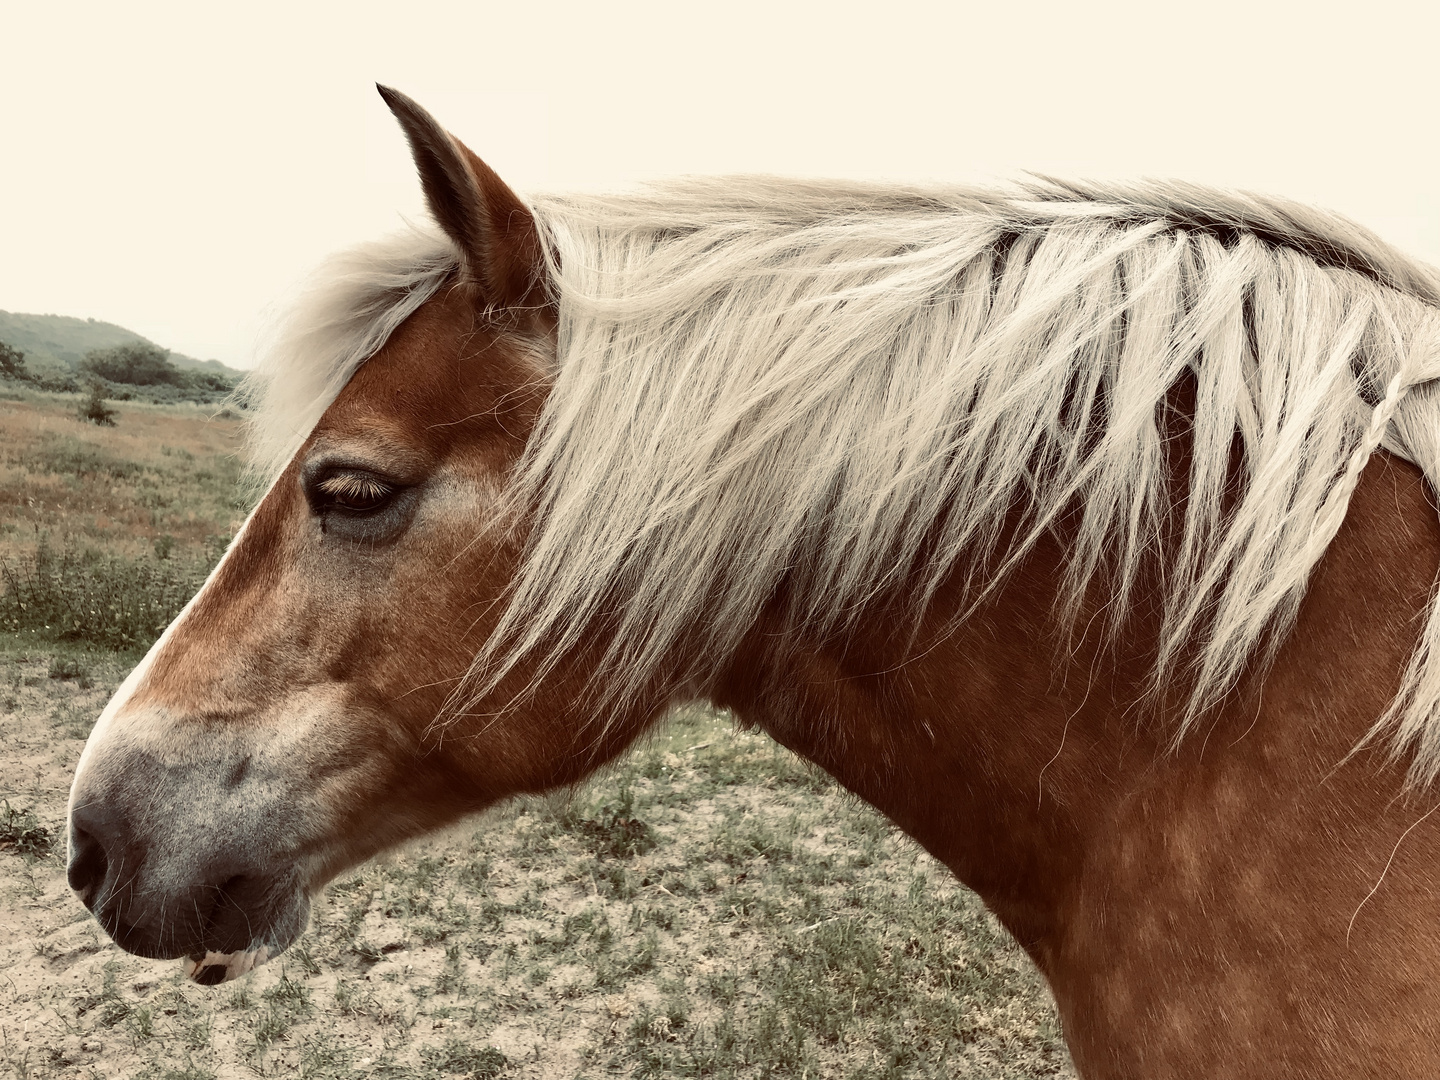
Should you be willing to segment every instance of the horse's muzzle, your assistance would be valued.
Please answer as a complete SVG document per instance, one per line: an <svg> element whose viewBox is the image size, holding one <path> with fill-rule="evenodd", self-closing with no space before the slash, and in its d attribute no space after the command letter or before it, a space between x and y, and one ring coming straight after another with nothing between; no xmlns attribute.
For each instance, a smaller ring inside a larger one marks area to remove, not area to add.
<svg viewBox="0 0 1440 1080"><path fill-rule="evenodd" d="M274 776L257 775L247 754L236 754L211 742L208 753L191 751L182 761L116 741L89 758L77 776L69 822L68 883L106 932L125 950L152 959L189 958L189 975L204 983L232 978L286 948L305 929L310 905L294 853Z"/></svg>
<svg viewBox="0 0 1440 1080"><path fill-rule="evenodd" d="M180 852L155 851L142 847L123 824L97 807L80 807L71 814L68 882L106 931L124 950L154 959L236 957L263 951L266 956L280 952L305 928L309 905L293 874L276 872L219 851L206 858L188 858ZM216 968L217 960L190 975L203 979L220 979L202 973Z"/></svg>

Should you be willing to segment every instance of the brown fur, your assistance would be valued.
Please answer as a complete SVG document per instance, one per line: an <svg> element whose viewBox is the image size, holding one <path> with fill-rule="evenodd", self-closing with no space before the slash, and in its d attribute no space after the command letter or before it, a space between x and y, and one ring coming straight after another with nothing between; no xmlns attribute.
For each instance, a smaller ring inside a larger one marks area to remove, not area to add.
<svg viewBox="0 0 1440 1080"><path fill-rule="evenodd" d="M1437 803L1400 797L1404 769L1367 752L1341 764L1395 692L1440 564L1440 529L1417 471L1384 457L1369 468L1342 531L1317 572L1297 625L1269 672L1255 670L1200 735L1171 750L1169 716L1132 707L1145 676L1153 627L1134 627L1116 658L1087 637L1067 664L1054 667L1052 605L1063 562L1055 544L1038 552L984 611L946 638L943 599L926 619L939 640L912 661L898 654L882 623L838 650L798 640L779 648L759 630L754 648L715 696L881 809L979 892L1037 961L1054 988L1077 1067L1088 1077L1431 1076L1440 1064L1434 1037L1440 1000L1435 858L1440 851L1440 816L1408 833L1379 889L1370 896L1400 838Z"/></svg>

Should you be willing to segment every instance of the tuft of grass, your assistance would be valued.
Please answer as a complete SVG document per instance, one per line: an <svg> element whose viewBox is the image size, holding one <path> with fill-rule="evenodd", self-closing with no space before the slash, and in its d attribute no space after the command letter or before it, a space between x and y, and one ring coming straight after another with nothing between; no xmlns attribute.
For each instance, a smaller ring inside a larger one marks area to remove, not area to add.
<svg viewBox="0 0 1440 1080"><path fill-rule="evenodd" d="M155 1034L153 1009L148 1006L140 1006L131 1008L125 1018L126 1025L131 1034L132 1039L136 1042L152 1039Z"/></svg>
<svg viewBox="0 0 1440 1080"><path fill-rule="evenodd" d="M314 955L310 942L303 939L290 949L287 955L296 963L307 976L315 976L321 974L322 970Z"/></svg>
<svg viewBox="0 0 1440 1080"><path fill-rule="evenodd" d="M182 1035L187 1046L194 1050L203 1050L210 1047L213 1035L214 1013L207 1012L183 1025Z"/></svg>
<svg viewBox="0 0 1440 1080"><path fill-rule="evenodd" d="M293 1019L283 1010L272 1007L260 1012L255 1021L254 1038L256 1050L262 1051L287 1036Z"/></svg>
<svg viewBox="0 0 1440 1080"><path fill-rule="evenodd" d="M299 1076L304 1078L347 1077L354 1075L351 1051L330 1031L305 1038L299 1046Z"/></svg>
<svg viewBox="0 0 1440 1080"><path fill-rule="evenodd" d="M288 974L283 973L277 983L264 990L261 995L264 1006L255 1018L253 1034L256 1051L262 1054L268 1047L286 1037L294 1025L309 1018L314 1011L309 988L289 978Z"/></svg>
<svg viewBox="0 0 1440 1080"><path fill-rule="evenodd" d="M6 799L0 812L0 849L22 856L33 858L44 858L50 854L54 846L54 840L49 829L40 824L32 808L15 810Z"/></svg>
<svg viewBox="0 0 1440 1080"><path fill-rule="evenodd" d="M93 683L90 670L74 657L57 656L52 659L48 672L48 677L53 680L74 680L84 688L89 688Z"/></svg>
<svg viewBox="0 0 1440 1080"><path fill-rule="evenodd" d="M421 1048L421 1059L430 1068L443 1074L458 1074L472 1080L491 1080L502 1075L509 1066L508 1060L501 1051L492 1046L474 1047L461 1038L449 1038L441 1046Z"/></svg>
<svg viewBox="0 0 1440 1080"><path fill-rule="evenodd" d="M102 985L99 993L83 996L75 1001L75 1015L79 1020L93 1013L103 1027L111 1028L125 1020L130 1014L132 1006L122 998L117 985L118 963L112 960L105 964L102 970Z"/></svg>
<svg viewBox="0 0 1440 1080"><path fill-rule="evenodd" d="M435 981L435 989L437 993L461 996L467 995L471 988L465 977L465 970L459 944L448 944L445 950L445 965Z"/></svg>
<svg viewBox="0 0 1440 1080"><path fill-rule="evenodd" d="M655 834L649 825L635 816L635 801L632 787L627 783L621 783L616 802L605 801L590 817L564 816L561 822L583 841L598 858L628 859L648 852L656 846Z"/></svg>
<svg viewBox="0 0 1440 1080"><path fill-rule="evenodd" d="M308 1016L312 1010L310 989L303 984L289 978L288 974L282 974L278 981L262 993L263 1000L294 1017Z"/></svg>
<svg viewBox="0 0 1440 1080"><path fill-rule="evenodd" d="M748 813L742 812L726 817L711 836L709 857L732 867L739 866L762 859L772 863L790 860L794 854L793 834L797 824L793 821L783 823L790 836L766 821Z"/></svg>

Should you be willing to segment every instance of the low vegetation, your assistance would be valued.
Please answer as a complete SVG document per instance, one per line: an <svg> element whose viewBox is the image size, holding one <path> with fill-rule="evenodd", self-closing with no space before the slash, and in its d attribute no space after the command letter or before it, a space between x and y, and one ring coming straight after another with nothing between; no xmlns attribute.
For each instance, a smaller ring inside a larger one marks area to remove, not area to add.
<svg viewBox="0 0 1440 1080"><path fill-rule="evenodd" d="M91 405L87 414L83 405L81 415L97 423L113 424L113 413L103 414L94 403L109 398L122 401L137 400L158 403L189 401L200 403L220 402L233 397L237 382L216 372L184 369L171 362L167 351L148 344L132 344L91 351L76 365L56 371L33 371L25 362L24 353L0 342L0 376L11 382L34 385L37 389L66 393L88 393Z"/></svg>
<svg viewBox="0 0 1440 1080"><path fill-rule="evenodd" d="M16 810L8 801L0 801L0 852L8 851L23 856L42 857L50 854L54 846L50 830L39 823L32 807Z"/></svg>
<svg viewBox="0 0 1440 1080"><path fill-rule="evenodd" d="M0 630L49 638L85 641L117 650L139 651L154 641L204 581L219 545L198 558L133 558L69 546L55 551L44 536L31 557L0 563Z"/></svg>

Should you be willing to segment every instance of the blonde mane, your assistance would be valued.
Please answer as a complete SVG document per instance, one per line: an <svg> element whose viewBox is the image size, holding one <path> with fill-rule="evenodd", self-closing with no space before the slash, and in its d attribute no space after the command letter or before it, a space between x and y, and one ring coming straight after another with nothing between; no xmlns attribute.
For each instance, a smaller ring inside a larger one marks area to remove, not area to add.
<svg viewBox="0 0 1440 1080"><path fill-rule="evenodd" d="M1176 738L1231 687L1252 655L1284 637L1313 568L1339 527L1363 465L1380 446L1413 462L1440 488L1440 399L1429 381L1440 376L1440 276L1347 221L1283 201L1171 184L1106 186L1034 181L1007 191L900 188L733 178L682 182L623 196L547 196L535 200L561 320L554 386L510 488L530 521L527 552L499 627L476 661L470 688L481 694L522 656L537 659L540 678L591 628L603 623L612 643L596 682L618 700L664 673L676 690L702 690L784 583L788 618L810 634L841 636L878 601L907 604L913 627L940 584L958 573L978 601L1062 514L1076 512L1061 611L1074 611L1097 574L1106 573L1112 628L1123 625L1143 563L1162 556L1166 595L1155 683L1181 678L1193 689ZM298 314L273 361L257 428L260 459L282 464L352 373L456 265L442 239L414 238L356 254ZM1426 783L1440 773L1440 621L1432 612L1398 698L1376 727L1393 726L1395 751L1414 750L1413 779ZM1165 446L1167 399L1183 381L1194 387L1189 481L1172 491ZM702 658L695 670L671 670L679 654ZM1018 510L1024 523L1017 535L1001 531ZM1179 539L1162 545L1172 514Z"/></svg>

